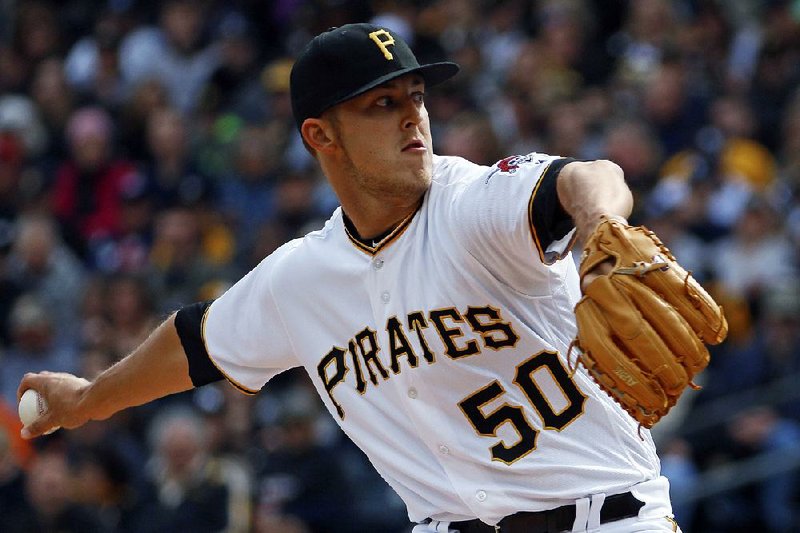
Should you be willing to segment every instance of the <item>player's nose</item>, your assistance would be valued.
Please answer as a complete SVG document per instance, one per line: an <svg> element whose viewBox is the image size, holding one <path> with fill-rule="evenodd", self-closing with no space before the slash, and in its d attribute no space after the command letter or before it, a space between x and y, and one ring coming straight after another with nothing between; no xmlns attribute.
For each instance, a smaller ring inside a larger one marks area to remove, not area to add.
<svg viewBox="0 0 800 533"><path fill-rule="evenodd" d="M415 127L421 123L424 119L424 107L418 104L409 98L405 106L405 112L403 115L403 122L402 124L404 129Z"/></svg>

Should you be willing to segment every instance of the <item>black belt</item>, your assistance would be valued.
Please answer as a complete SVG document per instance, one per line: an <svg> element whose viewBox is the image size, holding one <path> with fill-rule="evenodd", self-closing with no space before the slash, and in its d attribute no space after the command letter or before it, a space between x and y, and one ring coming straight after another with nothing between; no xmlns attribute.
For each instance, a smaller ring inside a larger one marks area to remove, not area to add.
<svg viewBox="0 0 800 533"><path fill-rule="evenodd" d="M572 530L576 515L576 509L574 505L566 505L554 509L537 512L519 512L504 518L499 522L498 527L488 525L477 519L450 523L450 529L466 533L558 533ZM629 492L606 497L600 512L600 523L602 524L636 516L644 503L636 498Z"/></svg>

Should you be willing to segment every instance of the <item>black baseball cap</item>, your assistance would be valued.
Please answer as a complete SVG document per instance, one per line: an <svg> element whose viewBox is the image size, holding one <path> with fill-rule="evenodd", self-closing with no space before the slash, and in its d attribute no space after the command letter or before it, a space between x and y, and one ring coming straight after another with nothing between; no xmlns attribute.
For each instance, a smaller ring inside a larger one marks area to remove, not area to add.
<svg viewBox="0 0 800 533"><path fill-rule="evenodd" d="M364 23L356 23L333 28L316 36L302 51L293 66L290 77L290 87L292 107L298 130L307 118L318 117L328 108L354 97L397 77L417 71L424 79L427 86L432 86L447 80L458 72L459 66L452 62L439 62L421 65L405 41L396 33L389 29Z"/></svg>

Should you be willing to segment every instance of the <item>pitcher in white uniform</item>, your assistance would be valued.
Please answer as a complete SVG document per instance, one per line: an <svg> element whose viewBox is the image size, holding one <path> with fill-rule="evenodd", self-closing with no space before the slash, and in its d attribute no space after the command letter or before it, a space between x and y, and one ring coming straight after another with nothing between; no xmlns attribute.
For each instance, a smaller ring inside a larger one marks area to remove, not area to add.
<svg viewBox="0 0 800 533"><path fill-rule="evenodd" d="M331 415L405 502L415 533L440 532L677 531L652 438L581 370L570 372L565 356L576 331L573 308L582 294L570 248L576 237L589 234L603 216L629 216L633 200L619 166L607 161L582 162L538 153L510 156L489 167L433 153L424 90L456 74L458 66L448 62L420 65L405 42L390 30L366 24L352 24L329 30L313 39L298 58L291 75L292 109L307 148L313 153L342 203L322 229L281 246L217 300L186 306L166 320L139 348L91 382L68 374L26 374L18 390L36 389L46 398L49 413L22 431L30 439L56 427L73 428L93 419L105 419L121 409L225 378L245 394L256 394L274 376L289 368L304 366Z"/></svg>

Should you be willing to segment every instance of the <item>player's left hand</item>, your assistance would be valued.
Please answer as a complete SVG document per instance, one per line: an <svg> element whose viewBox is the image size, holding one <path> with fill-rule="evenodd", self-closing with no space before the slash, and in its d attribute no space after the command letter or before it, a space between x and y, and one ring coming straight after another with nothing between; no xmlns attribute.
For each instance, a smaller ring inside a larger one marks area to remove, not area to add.
<svg viewBox="0 0 800 533"><path fill-rule="evenodd" d="M578 331L574 345L579 351L578 359L589 371L593 378L643 426L649 428L667 413L696 374L708 365L709 355L704 343L717 344L727 335L727 323L721 309L688 272L684 270L654 233L643 227L631 227L622 219L604 218L587 241L580 266L581 284L584 295L575 307Z"/></svg>

